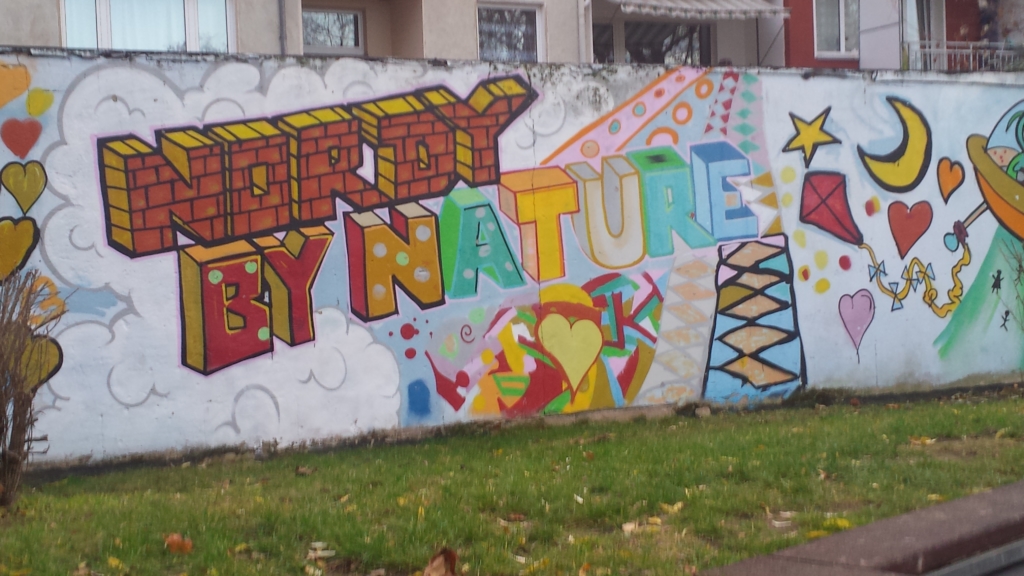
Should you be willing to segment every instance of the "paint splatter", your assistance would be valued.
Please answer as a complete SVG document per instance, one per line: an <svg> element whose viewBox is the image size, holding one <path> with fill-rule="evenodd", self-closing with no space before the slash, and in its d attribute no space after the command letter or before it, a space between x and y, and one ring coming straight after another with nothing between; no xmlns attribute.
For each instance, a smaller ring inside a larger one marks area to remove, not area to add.
<svg viewBox="0 0 1024 576"><path fill-rule="evenodd" d="M881 207L880 200L877 196L873 197L865 203L865 210L866 214L870 217L879 212Z"/></svg>
<svg viewBox="0 0 1024 576"><path fill-rule="evenodd" d="M411 359L415 358L417 353L416 349L412 348L407 348L404 353L404 354L407 359Z"/></svg>
<svg viewBox="0 0 1024 576"><path fill-rule="evenodd" d="M847 255L844 255L839 258L839 265L842 270L847 271L851 269L852 265L851 258Z"/></svg>
<svg viewBox="0 0 1024 576"><path fill-rule="evenodd" d="M822 250L820 250L815 253L814 258L814 262L818 269L825 269L828 264L828 253Z"/></svg>
<svg viewBox="0 0 1024 576"><path fill-rule="evenodd" d="M401 336L406 340L410 340L414 337L419 334L419 330L415 328L415 326L410 323L406 323L401 327L400 332Z"/></svg>

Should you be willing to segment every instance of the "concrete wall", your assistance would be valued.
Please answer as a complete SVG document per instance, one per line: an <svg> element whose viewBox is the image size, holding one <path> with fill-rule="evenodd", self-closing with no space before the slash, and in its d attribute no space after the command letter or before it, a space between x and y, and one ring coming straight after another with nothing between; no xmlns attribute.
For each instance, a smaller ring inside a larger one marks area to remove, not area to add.
<svg viewBox="0 0 1024 576"><path fill-rule="evenodd" d="M0 43L5 45L22 46L42 46L57 47L61 46L61 36L60 21L58 16L60 9L60 0L5 0L2 5L4 16L0 21Z"/></svg>
<svg viewBox="0 0 1024 576"><path fill-rule="evenodd" d="M391 0L389 3L392 8L391 12L392 32L392 56L399 58L424 58L423 5L423 0Z"/></svg>
<svg viewBox="0 0 1024 576"><path fill-rule="evenodd" d="M866 70L877 70L882 69L897 70L901 68L901 56L902 52L900 27L901 19L900 10L901 4L900 0L861 0L860 8L859 68Z"/></svg>
<svg viewBox="0 0 1024 576"><path fill-rule="evenodd" d="M0 19L0 44L8 46L29 46L62 47L63 42L61 28L61 0L4 0L2 6L4 18ZM281 54L279 5L277 0L235 0L237 51L243 53L266 54ZM286 53L293 54L302 54L301 0L285 0L286 42Z"/></svg>
<svg viewBox="0 0 1024 576"><path fill-rule="evenodd" d="M237 51L241 53L262 54L282 54L280 22L281 20L281 11L277 0L235 0L235 9L237 29ZM285 53L290 54L302 54L301 0L285 0L284 15L285 25Z"/></svg>
<svg viewBox="0 0 1024 576"><path fill-rule="evenodd" d="M45 458L104 457L162 449L345 436L382 428L699 401L747 405L783 398L806 387L851 387L866 393L898 387L990 382L1017 377L1024 364L1024 279L1020 275L1024 213L1018 174L1024 155L1011 120L1021 108L1018 77L833 76L804 79L797 72L643 67L500 66L478 62L444 66L417 61L47 57L0 53L0 275L25 267L41 269L51 295L41 312L67 310L52 338L39 340L38 432L50 439Z"/></svg>
<svg viewBox="0 0 1024 576"><path fill-rule="evenodd" d="M790 17L785 28L786 50L785 65L791 67L848 69L856 69L859 65L859 58L819 58L816 54L814 32L814 0L784 0L784 4L789 10Z"/></svg>

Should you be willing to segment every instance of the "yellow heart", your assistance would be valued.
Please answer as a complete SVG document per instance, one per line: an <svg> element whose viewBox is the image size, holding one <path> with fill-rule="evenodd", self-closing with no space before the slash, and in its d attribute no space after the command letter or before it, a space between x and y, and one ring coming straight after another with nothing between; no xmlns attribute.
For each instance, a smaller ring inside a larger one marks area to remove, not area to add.
<svg viewBox="0 0 1024 576"><path fill-rule="evenodd" d="M22 372L25 377L26 392L34 393L40 386L49 380L60 370L63 360L63 353L59 344L52 338L48 336L34 336L22 356L21 366Z"/></svg>
<svg viewBox="0 0 1024 576"><path fill-rule="evenodd" d="M0 109L4 106L27 90L30 83L31 78L27 67L20 65L14 66L10 65L0 64Z"/></svg>
<svg viewBox="0 0 1024 576"><path fill-rule="evenodd" d="M15 198L23 213L27 214L43 192L47 183L47 176L43 165L35 160L23 165L17 162L12 162L6 165L0 173L0 182Z"/></svg>
<svg viewBox="0 0 1024 576"><path fill-rule="evenodd" d="M21 268L25 263L38 242L39 238L38 229L34 220L30 218L24 218L16 220L6 217L0 219L0 281L8 277L11 273Z"/></svg>
<svg viewBox="0 0 1024 576"><path fill-rule="evenodd" d="M560 364L569 383L575 390L600 353L604 339L599 327L591 320L578 320L570 326L569 320L558 314L551 314L544 318L538 328L538 336L543 346L556 361Z"/></svg>
<svg viewBox="0 0 1024 576"><path fill-rule="evenodd" d="M54 96L51 91L39 88L34 88L29 91L26 101L26 108L28 113L33 117L38 117L45 113L51 106L54 100Z"/></svg>

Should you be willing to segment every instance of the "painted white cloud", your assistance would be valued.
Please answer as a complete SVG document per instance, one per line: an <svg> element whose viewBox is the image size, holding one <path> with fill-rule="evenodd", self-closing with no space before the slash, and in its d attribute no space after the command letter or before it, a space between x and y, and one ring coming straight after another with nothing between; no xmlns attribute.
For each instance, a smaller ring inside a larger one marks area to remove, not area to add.
<svg viewBox="0 0 1024 576"><path fill-rule="evenodd" d="M327 85L317 73L295 67L276 72L263 93L261 71L247 64L227 63L208 74L201 87L181 91L161 72L138 65L102 65L79 79L69 91L61 109L62 144L51 148L45 161L53 190L65 203L47 217L42 248L50 273L68 285L89 289L108 288L129 304L108 324L89 320L63 328L58 337L65 351L65 366L40 397L40 407L53 406L41 413L38 429L49 437L49 459L88 454L99 457L142 451L276 439L285 443L398 425L398 366L391 350L375 342L369 330L351 324L343 311L331 307L315 313L316 342L292 348L278 341L274 352L204 377L181 366L177 256L169 254L130 259L108 247L95 163L95 137L132 132L149 141L155 128L252 118L304 107L339 103L345 85ZM345 75L352 82L374 80L357 73ZM333 249L344 249L340 237Z"/></svg>

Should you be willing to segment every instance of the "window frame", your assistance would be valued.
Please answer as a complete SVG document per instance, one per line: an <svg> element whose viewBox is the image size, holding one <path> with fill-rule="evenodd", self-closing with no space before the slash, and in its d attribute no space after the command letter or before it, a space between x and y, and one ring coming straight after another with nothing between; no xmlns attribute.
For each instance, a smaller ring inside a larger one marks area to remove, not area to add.
<svg viewBox="0 0 1024 576"><path fill-rule="evenodd" d="M121 50L112 47L112 38L110 14L110 0L95 0L96 16L97 50ZM185 21L186 48L185 53L199 53L199 15L198 0L183 0ZM235 10L235 0L225 0L227 35L227 54L233 54L237 52L237 32ZM65 0L61 0L59 4L59 17L62 47L67 48L67 34Z"/></svg>
<svg viewBox="0 0 1024 576"><path fill-rule="evenodd" d="M362 9L303 7L302 12L322 12L348 14L355 14L357 21L357 46L353 47L341 46L320 46L307 44L303 34L303 54L313 56L367 56L365 25L365 13Z"/></svg>
<svg viewBox="0 0 1024 576"><path fill-rule="evenodd" d="M859 48L851 51L843 51L846 41L845 37L846 3L852 0L838 0L840 4L839 11L839 37L840 51L819 51L818 46L817 0L812 0L812 18L814 54L816 59L843 60L859 60ZM857 31L860 36L860 27L858 22Z"/></svg>
<svg viewBox="0 0 1024 576"><path fill-rule="evenodd" d="M476 6L477 14L475 21L477 41L477 60L483 61L480 56L480 30L479 9L520 10L532 10L536 13L537 37L537 63L547 62L546 47L546 34L547 30L545 17L544 4L539 2L478 2Z"/></svg>

